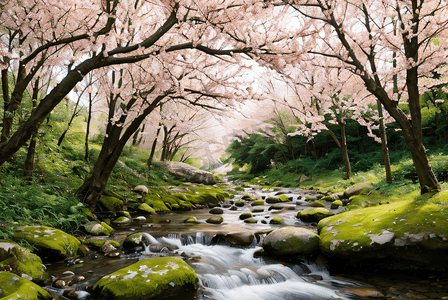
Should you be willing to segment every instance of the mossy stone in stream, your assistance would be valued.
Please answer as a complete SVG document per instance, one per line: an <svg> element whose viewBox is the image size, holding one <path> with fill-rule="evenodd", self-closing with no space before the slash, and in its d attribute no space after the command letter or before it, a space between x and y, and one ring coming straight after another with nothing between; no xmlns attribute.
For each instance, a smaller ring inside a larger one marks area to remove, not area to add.
<svg viewBox="0 0 448 300"><path fill-rule="evenodd" d="M140 232L136 233L134 233L130 235L127 236L123 242L123 247L126 248L130 249L134 248L143 244L143 234Z"/></svg>
<svg viewBox="0 0 448 300"><path fill-rule="evenodd" d="M309 206L314 207L325 207L326 205L325 203L319 200L317 200L309 204Z"/></svg>
<svg viewBox="0 0 448 300"><path fill-rule="evenodd" d="M31 279L35 281L43 281L47 279L48 275L40 257L32 253L28 250L11 241L4 240L0 240L0 270L8 269L12 272L20 276L24 276L23 274L27 275Z"/></svg>
<svg viewBox="0 0 448 300"><path fill-rule="evenodd" d="M336 200L334 201L333 201L331 205L331 209L336 209L341 206L343 206L343 202L340 200Z"/></svg>
<svg viewBox="0 0 448 300"><path fill-rule="evenodd" d="M245 223L254 224L258 222L255 218L251 217L250 218L244 219L244 221Z"/></svg>
<svg viewBox="0 0 448 300"><path fill-rule="evenodd" d="M146 203L143 203L139 205L138 208L141 211L145 211L143 212L149 213L151 214L156 213L155 209L150 206L150 205ZM129 217L130 219L130 216Z"/></svg>
<svg viewBox="0 0 448 300"><path fill-rule="evenodd" d="M283 195L279 195L278 197L281 202L287 202L292 201L290 198L285 195L281 194Z"/></svg>
<svg viewBox="0 0 448 300"><path fill-rule="evenodd" d="M162 257L160 258L145 259L113 273L102 277L93 287L93 293L109 299L116 300L147 299L158 299L182 293L189 290L193 290L197 289L198 281L197 275L193 269L181 259L170 257Z"/></svg>
<svg viewBox="0 0 448 300"><path fill-rule="evenodd" d="M280 199L277 197L268 197L265 199L266 203L271 204L275 204L280 202Z"/></svg>
<svg viewBox="0 0 448 300"><path fill-rule="evenodd" d="M263 241L263 249L269 254L274 256L297 255L309 255L315 253L319 248L319 237L317 234L310 230L298 227L292 227L288 226L273 231L267 235Z"/></svg>
<svg viewBox="0 0 448 300"><path fill-rule="evenodd" d="M333 202L335 199L330 195L328 195L323 197L319 200L324 201Z"/></svg>
<svg viewBox="0 0 448 300"><path fill-rule="evenodd" d="M244 220L252 217L252 214L248 212L240 214L239 219Z"/></svg>
<svg viewBox="0 0 448 300"><path fill-rule="evenodd" d="M248 194L244 194L246 195L243 195L241 199L245 200L249 200L252 199L252 196Z"/></svg>
<svg viewBox="0 0 448 300"><path fill-rule="evenodd" d="M335 215L334 214L334 213L325 208L314 208L314 209L303 211L299 211L296 215L297 218L305 222L318 222L323 219L327 217Z"/></svg>
<svg viewBox="0 0 448 300"><path fill-rule="evenodd" d="M238 207L243 207L245 204L245 202L241 200L237 201L235 201L234 205Z"/></svg>
<svg viewBox="0 0 448 300"><path fill-rule="evenodd" d="M113 230L111 227L103 222L100 223L96 221L92 221L84 225L84 228L87 233L94 235L104 235L108 236Z"/></svg>
<svg viewBox="0 0 448 300"><path fill-rule="evenodd" d="M128 217L121 216L111 222L117 225L123 225L131 223L131 219L127 218Z"/></svg>
<svg viewBox="0 0 448 300"><path fill-rule="evenodd" d="M261 206L265 204L266 203L262 200L255 200L257 201L253 201L251 204L251 206Z"/></svg>
<svg viewBox="0 0 448 300"><path fill-rule="evenodd" d="M280 217L276 216L277 217L273 217L270 221L269 224L284 224L284 220Z"/></svg>
<svg viewBox="0 0 448 300"><path fill-rule="evenodd" d="M31 281L9 272L0 272L0 298L5 300L14 299L30 299L49 300L53 298L49 293L39 286Z"/></svg>
<svg viewBox="0 0 448 300"><path fill-rule="evenodd" d="M32 245L37 248L38 251L49 257L63 257L63 258L81 255L85 255L86 251L78 239L60 230L45 226L25 226L19 228L14 234L14 239L23 239L27 241Z"/></svg>
<svg viewBox="0 0 448 300"><path fill-rule="evenodd" d="M124 216L128 218L131 218L131 216L129 212L127 211L118 211L117 214L117 216Z"/></svg>
<svg viewBox="0 0 448 300"><path fill-rule="evenodd" d="M222 216L220 215L214 215L216 216L212 216L207 219L206 222L212 224L221 224L223 221L224 220Z"/></svg>
<svg viewBox="0 0 448 300"><path fill-rule="evenodd" d="M118 211L122 209L123 205L123 201L116 197L112 196L107 196L103 194L100 198L99 200L101 204L109 210L112 211Z"/></svg>
<svg viewBox="0 0 448 300"><path fill-rule="evenodd" d="M161 198L156 195L152 194L145 196L144 201L144 202L152 207L157 212L161 212L170 211L170 210L165 204L162 200Z"/></svg>

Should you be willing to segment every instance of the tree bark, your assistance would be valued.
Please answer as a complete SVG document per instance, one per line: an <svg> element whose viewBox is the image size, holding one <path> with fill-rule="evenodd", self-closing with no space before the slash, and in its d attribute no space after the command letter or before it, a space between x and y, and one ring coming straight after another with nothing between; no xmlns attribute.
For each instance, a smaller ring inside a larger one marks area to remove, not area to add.
<svg viewBox="0 0 448 300"><path fill-rule="evenodd" d="M380 132L382 148L382 152L384 161L386 175L386 179L388 183L392 183L392 179L391 168L389 152L388 148L386 131L383 116L381 101L377 100L378 111L379 117Z"/></svg>
<svg viewBox="0 0 448 300"><path fill-rule="evenodd" d="M36 132L32 135L28 149L27 156L25 161L24 170L24 176L30 178L32 177L32 175L34 168L35 162L36 144L36 140L37 132ZM39 78L37 78L33 89L32 102L33 110L36 108L39 88Z"/></svg>
<svg viewBox="0 0 448 300"><path fill-rule="evenodd" d="M86 130L85 141L85 153L84 158L86 162L89 162L90 158L89 153L89 139L90 129L92 114L92 101L93 101L91 92L90 94L89 92L89 103L88 114Z"/></svg>
<svg viewBox="0 0 448 300"><path fill-rule="evenodd" d="M156 133L156 136L154 140L152 145L151 150L149 157L147 161L147 165L150 170L154 156L157 143L157 139L159 134L161 130L161 127L159 127Z"/></svg>
<svg viewBox="0 0 448 300"><path fill-rule="evenodd" d="M344 179L349 179L351 175L351 167L349 158L348 154L346 136L345 128L346 126L345 122L341 120L342 121L338 120L338 124L340 129L341 135L341 139L340 148L344 164L344 169L346 173L346 175Z"/></svg>

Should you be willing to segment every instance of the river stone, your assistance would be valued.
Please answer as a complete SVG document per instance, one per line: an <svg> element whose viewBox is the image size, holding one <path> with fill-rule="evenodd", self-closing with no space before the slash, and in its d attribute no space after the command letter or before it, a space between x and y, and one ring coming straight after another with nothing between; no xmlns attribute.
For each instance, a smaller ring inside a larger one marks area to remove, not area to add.
<svg viewBox="0 0 448 300"><path fill-rule="evenodd" d="M113 229L105 223L103 222L100 223L96 221L92 221L84 225L84 228L87 233L98 236L101 235L109 236Z"/></svg>
<svg viewBox="0 0 448 300"><path fill-rule="evenodd" d="M143 245L143 234L140 232L139 232L127 236L124 241L123 243L123 247L129 249L135 248L135 247Z"/></svg>
<svg viewBox="0 0 448 300"><path fill-rule="evenodd" d="M313 207L325 207L326 205L326 204L318 200L315 201L311 203L310 202L308 206Z"/></svg>
<svg viewBox="0 0 448 300"><path fill-rule="evenodd" d="M239 207L243 207L245 203L244 201L240 200L239 201L235 201L235 206Z"/></svg>
<svg viewBox="0 0 448 300"><path fill-rule="evenodd" d="M30 299L49 300L53 298L49 293L39 286L31 281L9 272L0 272L0 295L1 299Z"/></svg>
<svg viewBox="0 0 448 300"><path fill-rule="evenodd" d="M303 211L298 212L296 216L296 217L304 222L318 222L323 219L330 216L334 215L334 213L333 213L328 210L324 208L314 208L314 209Z"/></svg>
<svg viewBox="0 0 448 300"><path fill-rule="evenodd" d="M189 290L197 290L198 278L194 270L181 259L170 257L162 257L160 258L144 259L127 267L110 274L102 277L93 287L92 292L105 298L114 300L149 299L159 299L183 293Z"/></svg>
<svg viewBox="0 0 448 300"><path fill-rule="evenodd" d="M139 185L135 187L134 187L133 191L141 194L148 194L148 188L144 185Z"/></svg>
<svg viewBox="0 0 448 300"><path fill-rule="evenodd" d="M261 206L265 204L266 203L262 200L255 200L257 201L253 201L251 204L251 206Z"/></svg>
<svg viewBox="0 0 448 300"><path fill-rule="evenodd" d="M143 203L138 206L138 208L141 212L142 211L152 214L156 213L155 209L151 207L151 206L146 203ZM128 218L130 218L129 216Z"/></svg>
<svg viewBox="0 0 448 300"><path fill-rule="evenodd" d="M199 222L196 217L192 216L193 217L188 217L183 220L183 223L194 224L198 224Z"/></svg>
<svg viewBox="0 0 448 300"><path fill-rule="evenodd" d="M340 207L341 206L343 206L343 204L341 200L337 200L333 201L331 205L331 209L336 209Z"/></svg>
<svg viewBox="0 0 448 300"><path fill-rule="evenodd" d="M369 182L359 182L361 183L357 183L346 189L343 193L343 197L348 199L349 198L352 196L360 194L363 190L372 190L373 188L372 184Z"/></svg>
<svg viewBox="0 0 448 300"><path fill-rule="evenodd" d="M246 194L242 196L241 199L246 200L251 200L252 199L252 195Z"/></svg>
<svg viewBox="0 0 448 300"><path fill-rule="evenodd" d="M273 218L272 218L269 223L270 224L284 224L284 222L282 218L277 216Z"/></svg>
<svg viewBox="0 0 448 300"><path fill-rule="evenodd" d="M248 212L246 212L241 214L240 213L239 219L244 220L252 217L252 214Z"/></svg>
<svg viewBox="0 0 448 300"><path fill-rule="evenodd" d="M292 199L288 197L287 196L282 194L283 195L279 195L278 197L281 202L287 202L292 201Z"/></svg>
<svg viewBox="0 0 448 300"><path fill-rule="evenodd" d="M265 199L266 203L271 204L279 203L281 201L277 198L279 197L268 197Z"/></svg>
<svg viewBox="0 0 448 300"><path fill-rule="evenodd" d="M99 198L100 203L110 211L114 211L113 212L117 211L122 210L123 205L123 201L116 197L112 196L101 195L100 200Z"/></svg>
<svg viewBox="0 0 448 300"><path fill-rule="evenodd" d="M22 277L27 276L34 281L43 281L47 279L48 275L40 257L32 253L28 250L11 241L4 240L0 240L0 270L4 270L9 269L9 271L18 275Z"/></svg>
<svg viewBox="0 0 448 300"><path fill-rule="evenodd" d="M208 185L212 185L216 184L216 180L211 172L205 171L185 163L173 161L165 161L164 163L167 168L169 173L178 178L182 178L189 182L196 183L202 183Z"/></svg>
<svg viewBox="0 0 448 300"><path fill-rule="evenodd" d="M60 230L45 226L21 226L14 234L14 239L23 239L27 241L36 248L38 252L40 252L44 255L52 258L59 257L66 258L81 255L85 255L86 250L78 239Z"/></svg>
<svg viewBox="0 0 448 300"><path fill-rule="evenodd" d="M256 219L251 217L252 218L248 218L244 220L245 223L254 224L258 222Z"/></svg>
<svg viewBox="0 0 448 300"><path fill-rule="evenodd" d="M311 230L297 227L291 227L287 226L276 230L267 235L263 241L263 248L268 254L276 256L295 255L307 255L315 253L319 248L319 236Z"/></svg>
<svg viewBox="0 0 448 300"><path fill-rule="evenodd" d="M216 207L214 208L213 208L208 212L211 214L223 214L224 212L222 208Z"/></svg>
<svg viewBox="0 0 448 300"><path fill-rule="evenodd" d="M243 246L247 246L251 245L254 239L254 234L250 232L240 232L236 233L231 233L224 235L224 239L228 242L234 245Z"/></svg>
<svg viewBox="0 0 448 300"><path fill-rule="evenodd" d="M131 219L127 218L128 217L121 216L111 222L117 225L123 225L131 223Z"/></svg>
<svg viewBox="0 0 448 300"><path fill-rule="evenodd" d="M212 216L207 219L206 222L212 224L221 224L223 222L223 218L220 214L219 216Z"/></svg>
<svg viewBox="0 0 448 300"><path fill-rule="evenodd" d="M250 211L253 213L259 213L264 212L264 209L266 208L262 207L255 207Z"/></svg>

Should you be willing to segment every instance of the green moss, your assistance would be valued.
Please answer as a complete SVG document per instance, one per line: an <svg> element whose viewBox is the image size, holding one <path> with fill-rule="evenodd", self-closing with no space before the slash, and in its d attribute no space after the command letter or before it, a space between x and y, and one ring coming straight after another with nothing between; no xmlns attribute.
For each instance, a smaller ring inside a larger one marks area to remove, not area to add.
<svg viewBox="0 0 448 300"><path fill-rule="evenodd" d="M292 200L290 199L285 195L279 195L278 197L281 202L288 202Z"/></svg>
<svg viewBox="0 0 448 300"><path fill-rule="evenodd" d="M212 216L207 219L206 222L212 224L221 224L223 221L224 220L223 217L219 215L220 216Z"/></svg>
<svg viewBox="0 0 448 300"><path fill-rule="evenodd" d="M97 249L101 248L101 246L107 241L102 239L98 239L88 238L90 239L83 240L82 243L87 246L90 247L96 248Z"/></svg>
<svg viewBox="0 0 448 300"><path fill-rule="evenodd" d="M265 204L266 203L262 200L255 200L257 201L253 201L251 204L251 206L261 206Z"/></svg>
<svg viewBox="0 0 448 300"><path fill-rule="evenodd" d="M246 194L244 195L243 195L241 199L245 200L249 200L252 199L252 195Z"/></svg>
<svg viewBox="0 0 448 300"><path fill-rule="evenodd" d="M81 242L76 238L60 230L44 226L27 226L21 227L14 234L14 239L23 239L27 241L39 250L42 251L54 253L56 255L64 257L70 257L80 255L85 255L85 249L81 246Z"/></svg>
<svg viewBox="0 0 448 300"><path fill-rule="evenodd" d="M122 209L123 205L123 201L116 197L112 196L101 195L100 200L101 204L105 206L108 210L113 211L118 211Z"/></svg>
<svg viewBox="0 0 448 300"><path fill-rule="evenodd" d="M341 206L343 206L343 202L340 200L336 200L334 201L333 201L331 205L331 209L336 209Z"/></svg>
<svg viewBox="0 0 448 300"><path fill-rule="evenodd" d="M187 290L192 290L197 288L198 279L196 274L192 268L181 259L168 257L145 259L138 262L125 268L103 277L93 287L93 293L98 294L108 299L118 299L122 300L133 299L157 299L181 293Z"/></svg>
<svg viewBox="0 0 448 300"><path fill-rule="evenodd" d="M242 213L239 217L239 219L244 220L252 217L252 214L248 212L244 213Z"/></svg>
<svg viewBox="0 0 448 300"><path fill-rule="evenodd" d="M138 208L139 210L152 214L150 213L154 213L156 212L154 208L153 208L149 205L147 203L143 203L139 205ZM129 217L130 219L130 216Z"/></svg>
<svg viewBox="0 0 448 300"><path fill-rule="evenodd" d="M280 217L276 216L277 217L272 218L269 223L270 224L284 224L284 220Z"/></svg>
<svg viewBox="0 0 448 300"><path fill-rule="evenodd" d="M327 209L323 208L314 208L314 209L303 211L298 212L296 216L298 218L305 222L317 222L323 219L324 218L334 215L334 213L328 211Z"/></svg>
<svg viewBox="0 0 448 300"><path fill-rule="evenodd" d="M145 203L151 206L157 212L159 212L170 211L170 210L165 204L162 200L161 198L156 195L150 194L152 195L147 195L144 199Z"/></svg>
<svg viewBox="0 0 448 300"><path fill-rule="evenodd" d="M111 227L103 222L101 224L95 220L84 225L84 227L87 232L87 233L95 235L110 235L111 231L114 229L110 228ZM105 225L107 226L105 228L104 224ZM109 228L112 229L112 230L109 230Z"/></svg>
<svg viewBox="0 0 448 300"><path fill-rule="evenodd" d="M243 207L245 204L245 202L241 200L237 201L235 201L235 206L239 207Z"/></svg>
<svg viewBox="0 0 448 300"><path fill-rule="evenodd" d="M111 233L115 230L105 222L103 222L99 223Z"/></svg>
<svg viewBox="0 0 448 300"><path fill-rule="evenodd" d="M127 236L123 243L123 247L128 248L133 248L137 246L142 244L143 240L143 234L140 232L139 232Z"/></svg>
<svg viewBox="0 0 448 300"><path fill-rule="evenodd" d="M112 223L117 224L127 224L131 222L131 219L130 219L126 217L122 216L123 217L118 217L118 218L112 221Z"/></svg>
<svg viewBox="0 0 448 300"><path fill-rule="evenodd" d="M244 188L240 186L236 186L235 188L234 186L234 190L239 191L244 191Z"/></svg>
<svg viewBox="0 0 448 300"><path fill-rule="evenodd" d="M246 223L253 224L258 222L256 219L251 217L252 218L248 218L243 221Z"/></svg>
<svg viewBox="0 0 448 300"><path fill-rule="evenodd" d="M323 197L319 200L324 201L333 202L334 200L334 198L332 196L328 195Z"/></svg>
<svg viewBox="0 0 448 300"><path fill-rule="evenodd" d="M39 286L32 282L24 278L19 277L15 274L7 272L0 272L0 295L1 299L37 299L41 300L46 299L52 299L52 296L46 291Z"/></svg>
<svg viewBox="0 0 448 300"><path fill-rule="evenodd" d="M117 214L117 216L124 216L128 218L131 218L131 216L129 212L127 211L118 211Z"/></svg>

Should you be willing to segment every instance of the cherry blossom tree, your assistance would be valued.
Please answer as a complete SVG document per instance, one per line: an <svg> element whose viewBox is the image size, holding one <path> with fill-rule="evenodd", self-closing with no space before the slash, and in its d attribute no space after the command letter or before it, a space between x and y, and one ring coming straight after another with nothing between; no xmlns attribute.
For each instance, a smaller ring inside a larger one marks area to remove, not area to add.
<svg viewBox="0 0 448 300"><path fill-rule="evenodd" d="M263 58L275 62L276 66L286 72L300 64L300 56L304 54L328 58L326 68L342 68L348 70L361 79L366 89L379 100L390 115L400 126L412 157L422 192L441 190L427 157L423 143L421 121L419 80L421 76L431 77L436 67L447 60L448 7L444 1L423 0L395 1L342 1L299 0L281 2L296 13L296 20L305 30L297 30L282 42L284 53L280 56ZM406 115L398 106L399 101L407 101L411 115Z"/></svg>

